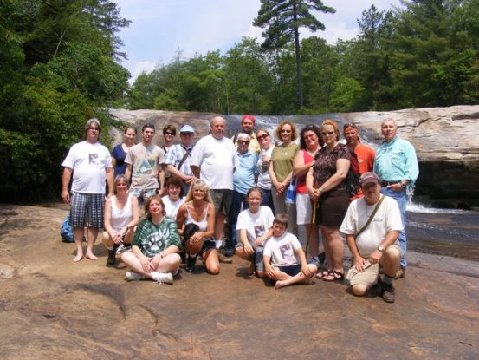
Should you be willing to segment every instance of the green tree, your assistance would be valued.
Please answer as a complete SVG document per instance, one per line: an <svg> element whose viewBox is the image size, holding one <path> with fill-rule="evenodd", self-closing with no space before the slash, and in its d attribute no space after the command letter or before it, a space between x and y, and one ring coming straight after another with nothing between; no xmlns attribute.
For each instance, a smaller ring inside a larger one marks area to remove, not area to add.
<svg viewBox="0 0 479 360"><path fill-rule="evenodd" d="M299 30L302 26L312 31L324 30L325 26L311 12L333 13L336 11L331 7L325 6L321 0L261 0L261 7L255 20L254 25L266 29L263 33L265 40L262 45L263 49L281 49L287 44L294 43L296 71L297 100L299 108L303 106L303 92Z"/></svg>

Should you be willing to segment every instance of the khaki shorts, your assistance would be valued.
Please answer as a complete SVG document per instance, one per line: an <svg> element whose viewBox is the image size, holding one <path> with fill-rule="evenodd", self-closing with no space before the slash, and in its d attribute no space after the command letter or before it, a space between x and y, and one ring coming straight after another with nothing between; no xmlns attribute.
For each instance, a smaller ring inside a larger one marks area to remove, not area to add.
<svg viewBox="0 0 479 360"><path fill-rule="evenodd" d="M382 261L378 264L372 264L366 261L366 269L362 272L357 270L354 266L350 268L346 275L346 279L350 285L356 285L360 284L367 285L375 285L378 279L380 268L382 265ZM401 251L399 246L395 244L388 246L388 250L391 248L397 250L400 255Z"/></svg>

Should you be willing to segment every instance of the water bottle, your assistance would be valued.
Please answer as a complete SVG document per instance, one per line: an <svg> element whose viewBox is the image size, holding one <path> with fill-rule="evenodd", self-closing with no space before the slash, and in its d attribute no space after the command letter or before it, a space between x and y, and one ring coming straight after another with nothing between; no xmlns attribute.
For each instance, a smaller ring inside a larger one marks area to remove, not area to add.
<svg viewBox="0 0 479 360"><path fill-rule="evenodd" d="M295 180L294 178L290 183L287 189L286 199L286 203L289 204L295 204L296 197Z"/></svg>

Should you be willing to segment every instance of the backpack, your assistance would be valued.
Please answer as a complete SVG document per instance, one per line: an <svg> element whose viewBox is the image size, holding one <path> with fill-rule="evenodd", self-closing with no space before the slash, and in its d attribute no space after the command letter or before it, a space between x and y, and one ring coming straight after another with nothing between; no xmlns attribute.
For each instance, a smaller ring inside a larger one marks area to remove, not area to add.
<svg viewBox="0 0 479 360"><path fill-rule="evenodd" d="M351 156L350 162L350 166L345 181L345 186L348 193L351 197L355 196L358 192L360 188L359 181L360 176L359 167L359 162L356 154L352 151L344 144L339 145L345 147L349 152Z"/></svg>
<svg viewBox="0 0 479 360"><path fill-rule="evenodd" d="M62 242L70 243L74 243L73 228L71 224L70 219L71 214L69 213L64 220L62 224L60 232L62 240Z"/></svg>

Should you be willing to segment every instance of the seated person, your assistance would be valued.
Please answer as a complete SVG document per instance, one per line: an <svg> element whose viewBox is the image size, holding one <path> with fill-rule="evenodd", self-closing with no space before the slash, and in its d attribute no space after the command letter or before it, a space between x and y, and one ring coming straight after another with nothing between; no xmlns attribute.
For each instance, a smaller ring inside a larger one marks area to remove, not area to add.
<svg viewBox="0 0 479 360"><path fill-rule="evenodd" d="M164 204L159 195L154 195L147 199L145 206L146 218L140 222L135 233L132 244L132 251L122 253L121 260L133 270L125 273L126 280L137 280L150 278L160 283L173 284L173 278L172 273L176 275L178 272L181 259L178 253L180 242L176 222L164 216Z"/></svg>
<svg viewBox="0 0 479 360"><path fill-rule="evenodd" d="M114 181L114 195L108 198L105 204L104 221L103 244L107 247L108 251L107 266L113 266L116 262L116 254L121 252L131 244L135 228L139 221L139 208L138 199L128 192L128 183L125 175L117 175Z"/></svg>
<svg viewBox="0 0 479 360"><path fill-rule="evenodd" d="M217 274L220 272L218 254L215 242L213 239L215 224L215 209L210 196L209 187L204 180L197 179L193 181L185 199L185 203L181 205L178 211L177 221L180 232L183 236L185 225L192 223L198 225L198 230L185 241L184 246L187 255L186 266L186 271L194 273L196 260L199 253L202 257L206 270L211 274Z"/></svg>
<svg viewBox="0 0 479 360"><path fill-rule="evenodd" d="M288 217L285 213L277 215L273 222L272 236L267 242L263 251L264 271L269 278L275 281L275 289L294 284L313 284L312 278L317 271L317 266L313 264L307 264L306 257L299 241L295 235L286 231L288 226Z"/></svg>
<svg viewBox="0 0 479 360"><path fill-rule="evenodd" d="M240 213L237 220L236 229L239 234L239 242L236 247L236 253L240 258L251 261L249 274L251 275L256 271L256 276L261 278L265 276L263 269L263 247L267 240L271 237L274 218L273 212L269 206L259 206L262 202L262 190L258 187L251 187L245 196L249 206L250 207Z"/></svg>
<svg viewBox="0 0 479 360"><path fill-rule="evenodd" d="M380 266L383 266L384 276L380 281L381 295L386 303L393 303L395 299L394 289L391 282L399 268L401 252L397 242L399 233L404 227L397 202L393 199L380 193L381 189L379 178L375 173L368 172L361 175L359 182L364 197L353 201L349 206L339 231L346 234L346 241L353 257L353 265L346 277L352 287L353 294L357 296L364 296L370 288L378 282Z"/></svg>
<svg viewBox="0 0 479 360"><path fill-rule="evenodd" d="M166 195L162 197L162 199L165 205L165 216L175 221L176 221L179 207L183 204L184 200L183 186L184 182L176 176L170 175L166 181L166 186L165 184L166 191Z"/></svg>

